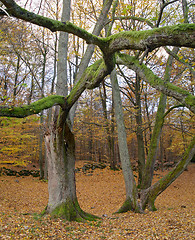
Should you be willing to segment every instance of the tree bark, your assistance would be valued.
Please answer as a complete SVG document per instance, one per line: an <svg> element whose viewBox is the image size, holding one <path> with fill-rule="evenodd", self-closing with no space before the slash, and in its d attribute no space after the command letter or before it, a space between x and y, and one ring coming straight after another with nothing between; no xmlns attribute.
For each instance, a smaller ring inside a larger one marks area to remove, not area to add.
<svg viewBox="0 0 195 240"><path fill-rule="evenodd" d="M116 75L116 70L113 70L111 74L111 81L113 94L114 102L115 114L117 125L118 139L119 147L119 151L120 157L123 173L125 183L126 191L126 200L122 207L117 211L120 212L125 212L129 210L132 210L136 212L140 212L140 211L137 199L138 199L138 196L136 184L133 173L130 160L129 155L126 137L126 133L124 121L124 120L121 97Z"/></svg>
<svg viewBox="0 0 195 240"><path fill-rule="evenodd" d="M140 82L141 80L137 74L136 75L135 91L136 105L136 124L137 122L136 132L138 148L137 150L138 154L138 187L140 187L142 183L143 179L143 175L145 166L145 157L144 142L143 135L142 122L141 103L141 93Z"/></svg>
<svg viewBox="0 0 195 240"><path fill-rule="evenodd" d="M146 189L150 187L152 182L153 177L154 167L156 160L157 155L159 146L159 142L164 122L164 117L166 106L167 96L162 93L161 93L158 107L156 115L155 123L152 135L148 154L145 168L143 172L144 178L143 176L143 181L141 187L142 189ZM167 61L164 78L164 83L170 82L171 72L173 62L173 58L174 59L172 55L170 55ZM172 50L175 54L180 50L176 47Z"/></svg>
<svg viewBox="0 0 195 240"><path fill-rule="evenodd" d="M170 171L170 172L157 182L149 188L141 191L141 203L142 209L144 209L148 206L149 209L153 211L156 210L156 209L154 204L157 197L158 196L177 178L181 175L186 168L189 163L193 157L195 153L195 136L191 141L191 142L185 152L181 161L176 165L174 169Z"/></svg>
<svg viewBox="0 0 195 240"><path fill-rule="evenodd" d="M67 122L68 121L64 121L64 112L60 112L57 125L51 131L49 135L45 136L46 146L46 150L48 162L48 185L49 197L48 204L45 212L50 214L54 217L60 217L70 221L81 221L82 219L93 220L98 217L96 217L81 210L80 206L79 206L76 194L75 175L75 143L74 136Z"/></svg>

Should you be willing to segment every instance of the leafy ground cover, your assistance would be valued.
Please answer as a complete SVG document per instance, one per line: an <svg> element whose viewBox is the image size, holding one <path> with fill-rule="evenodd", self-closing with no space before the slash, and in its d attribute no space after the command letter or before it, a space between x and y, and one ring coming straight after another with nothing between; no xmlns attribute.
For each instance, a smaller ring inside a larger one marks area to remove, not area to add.
<svg viewBox="0 0 195 240"><path fill-rule="evenodd" d="M123 177L121 171L112 171L108 168L102 169L96 169L92 172L85 173L77 171L76 176L78 197L81 207L86 211L97 215L103 218L95 222L67 222L60 219L51 219L49 216L39 217L39 213L43 210L47 203L48 194L47 189L47 183L31 176L26 177L6 176L0 176L0 239L94 239L145 239L186 239L188 240L195 239L195 204L194 200L195 192L195 164L191 164L185 172L164 192L159 197L156 202L157 212L146 212L146 214L137 214L129 212L124 214L113 214L121 205L125 198L125 193ZM155 181L166 173L167 172L156 172ZM82 163L77 163L80 168Z"/></svg>

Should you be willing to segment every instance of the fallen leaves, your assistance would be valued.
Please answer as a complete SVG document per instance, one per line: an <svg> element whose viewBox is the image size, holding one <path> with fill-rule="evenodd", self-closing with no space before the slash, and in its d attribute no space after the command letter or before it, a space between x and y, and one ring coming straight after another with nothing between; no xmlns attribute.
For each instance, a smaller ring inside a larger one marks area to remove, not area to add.
<svg viewBox="0 0 195 240"><path fill-rule="evenodd" d="M147 212L143 215L130 212L122 214L113 214L122 204L125 199L125 191L123 177L121 171L112 171L107 168L102 170L98 169L94 170L93 174L89 176L82 173L77 173L76 178L78 199L83 210L102 217L103 218L95 222L86 222L82 223L72 222L67 222L60 219L52 219L48 216L41 217L37 214L43 210L47 203L48 196L47 187L47 183L32 177L16 177L0 176L0 239L98 239L111 239L115 240L132 239L184 239L189 240L194 239L194 227L195 205L194 201L195 191L195 181L194 177L195 169L195 165L191 164L187 170L164 192L160 195L156 202L157 212ZM157 172L161 175L166 173Z"/></svg>

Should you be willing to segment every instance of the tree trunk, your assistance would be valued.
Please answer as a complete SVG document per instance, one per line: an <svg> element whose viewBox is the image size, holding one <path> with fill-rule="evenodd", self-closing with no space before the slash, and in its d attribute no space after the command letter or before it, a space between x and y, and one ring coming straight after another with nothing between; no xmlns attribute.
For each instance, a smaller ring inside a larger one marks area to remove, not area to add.
<svg viewBox="0 0 195 240"><path fill-rule="evenodd" d="M141 93L140 82L141 80L137 74L136 75L135 93L136 101L136 119L137 127L136 132L138 147L138 186L141 186L143 178L143 174L145 166L145 159L144 142L143 135L142 122L141 103Z"/></svg>
<svg viewBox="0 0 195 240"><path fill-rule="evenodd" d="M126 191L126 200L122 207L117 211L120 212L125 212L129 210L132 210L136 212L140 212L140 211L137 199L138 199L138 196L136 184L133 173L130 160L129 155L126 137L126 133L124 121L124 120L121 97L116 75L116 70L113 70L111 74L111 81L113 94L114 102L115 113L117 126L118 136L119 149L120 157L123 173L125 183Z"/></svg>
<svg viewBox="0 0 195 240"><path fill-rule="evenodd" d="M142 189L146 189L150 187L152 182L153 177L154 167L155 164L158 151L159 143L160 138L164 122L164 115L166 107L167 96L162 93L161 92L160 99L156 115L155 124L152 135L149 150L145 167L143 174L143 179L141 187ZM164 81L165 83L170 82L171 70L172 69L173 57L174 56L170 55L167 62L165 72ZM175 47L173 49L174 54L178 52L179 48Z"/></svg>
<svg viewBox="0 0 195 240"><path fill-rule="evenodd" d="M81 221L82 219L93 220L98 217L96 217L81 210L80 206L79 206L76 194L75 173L75 142L73 133L72 133L68 124L64 119L64 111L60 115L60 120L56 127L54 126L49 135L45 136L46 146L46 150L48 162L48 185L49 197L48 204L45 212L54 217L60 217L67 220L72 221Z"/></svg>
<svg viewBox="0 0 195 240"><path fill-rule="evenodd" d="M39 161L40 175L40 179L43 179L44 178L44 174L43 161L43 143L44 139L43 128L43 112L41 112L40 121L40 126L39 141Z"/></svg>
<svg viewBox="0 0 195 240"><path fill-rule="evenodd" d="M149 188L141 191L141 203L142 209L144 209L148 206L149 209L153 211L156 210L156 209L154 204L157 197L158 196L176 179L181 175L186 168L189 163L193 157L195 153L195 138L194 136L188 148L185 152L182 159L175 167L175 168L166 175L161 179Z"/></svg>

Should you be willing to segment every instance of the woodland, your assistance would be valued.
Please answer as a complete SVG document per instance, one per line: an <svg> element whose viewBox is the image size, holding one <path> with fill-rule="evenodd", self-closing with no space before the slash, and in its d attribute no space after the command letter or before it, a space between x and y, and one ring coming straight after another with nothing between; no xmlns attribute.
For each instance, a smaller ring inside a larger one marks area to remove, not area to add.
<svg viewBox="0 0 195 240"><path fill-rule="evenodd" d="M106 224L103 232L91 239L109 238L109 223L117 229L118 217L123 232L118 235L114 231L112 239L136 238L140 229L133 231L131 227L122 228L122 222L128 223L131 218L138 222L143 218L147 219L147 228L151 218L155 226L138 239L170 239L179 239L179 228L183 225L183 239L190 239L193 234L193 225L192 220L194 205L187 200L193 198L193 182L195 147L194 123L195 103L194 89L195 73L195 22L193 1L181 0L164 1L148 0L139 1L129 0L78 1L70 0L48 0L32 1L0 0L0 71L0 175L2 192L0 198L2 206L7 203L12 211L9 218L5 213L0 217L7 223L0 228L0 232L10 230L8 235L2 235L4 240L9 234L17 235L17 228L21 227L18 235L25 237L21 229L35 229L28 234L38 233L29 217L28 208L22 210L30 227L26 225L20 216L19 222L13 231L10 223L13 215L19 219L17 203L11 200L10 196L17 184L21 184L21 193L34 184L39 191L39 196L30 197L34 192L27 192L26 204L33 204L34 198L42 204L38 208L43 220L37 215L38 227L44 232L42 223L47 221L55 237L55 224L57 229L66 222L67 232L74 232L72 239L86 239L75 229L86 229L85 223L92 228L84 231L87 235L100 225ZM110 193L109 201L105 199L103 212L97 208L102 197L106 199ZM165 225L159 225L162 231L156 228L162 218ZM68 226L67 220L80 222ZM9 182L10 194L5 192ZM171 220L167 223L164 214ZM99 217L107 218L104 223ZM180 192L175 193L174 185ZM112 207L111 202L119 201ZM111 212L118 214L111 217ZM91 188L93 180L96 185ZM47 194L45 188L46 184L48 188ZM167 213L168 207L172 211ZM64 239L60 235L57 239ZM17 197L18 202L23 200Z"/></svg>

